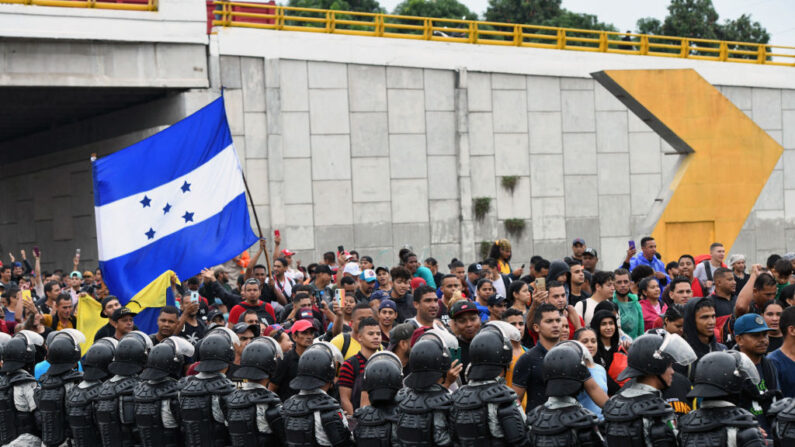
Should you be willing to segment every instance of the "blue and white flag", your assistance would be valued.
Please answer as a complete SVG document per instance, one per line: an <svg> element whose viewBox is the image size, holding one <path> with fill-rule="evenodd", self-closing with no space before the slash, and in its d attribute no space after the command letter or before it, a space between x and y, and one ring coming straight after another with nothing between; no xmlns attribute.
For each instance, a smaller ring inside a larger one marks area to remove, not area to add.
<svg viewBox="0 0 795 447"><path fill-rule="evenodd" d="M204 268L222 263L236 256L256 242L256 237L251 229L241 168L233 144L224 109L223 98L219 98L202 109L170 127L142 141L113 154L94 161L93 168L95 210L99 258L104 280L110 292L126 303L153 282L172 271L180 278L187 278L197 274ZM166 290L156 296L136 296L140 308L162 307L166 302Z"/></svg>

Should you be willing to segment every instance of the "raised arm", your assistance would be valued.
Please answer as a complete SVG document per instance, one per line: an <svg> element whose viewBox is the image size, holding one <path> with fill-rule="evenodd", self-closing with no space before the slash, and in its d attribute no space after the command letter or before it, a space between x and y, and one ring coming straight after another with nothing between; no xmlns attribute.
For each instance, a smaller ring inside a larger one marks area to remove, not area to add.
<svg viewBox="0 0 795 447"><path fill-rule="evenodd" d="M753 289L755 281L761 273L761 264L753 264L748 280L742 289L738 294L735 305L734 314L735 317L739 317L749 312L750 307L753 297Z"/></svg>

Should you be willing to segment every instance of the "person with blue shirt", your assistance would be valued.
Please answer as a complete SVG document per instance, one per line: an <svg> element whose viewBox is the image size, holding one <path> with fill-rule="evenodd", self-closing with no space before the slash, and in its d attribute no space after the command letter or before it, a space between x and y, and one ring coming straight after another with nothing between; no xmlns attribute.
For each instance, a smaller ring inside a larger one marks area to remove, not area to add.
<svg viewBox="0 0 795 447"><path fill-rule="evenodd" d="M780 389L784 397L795 398L795 307L791 306L785 309L782 314L779 325L784 337L781 347L767 355L767 359L771 361L776 367L778 383Z"/></svg>
<svg viewBox="0 0 795 447"><path fill-rule="evenodd" d="M630 259L630 272L640 265L647 265L653 269L655 278L659 281L661 286L667 284L670 279L668 275L665 272L665 265L661 260L656 257L657 251L657 244L653 237L645 237L641 239L641 252Z"/></svg>
<svg viewBox="0 0 795 447"><path fill-rule="evenodd" d="M601 365L593 361L593 357L596 353L598 348L596 332L589 327L584 327L575 331L574 336L574 340L580 342L587 350L590 356L586 358L587 362L586 366L589 371L591 376L606 395L608 390L607 383L607 372ZM589 410L595 414L599 420L603 420L603 416L601 406L595 403L588 393L583 389L576 397L577 401L582 405L582 407ZM600 404L604 405L604 401Z"/></svg>

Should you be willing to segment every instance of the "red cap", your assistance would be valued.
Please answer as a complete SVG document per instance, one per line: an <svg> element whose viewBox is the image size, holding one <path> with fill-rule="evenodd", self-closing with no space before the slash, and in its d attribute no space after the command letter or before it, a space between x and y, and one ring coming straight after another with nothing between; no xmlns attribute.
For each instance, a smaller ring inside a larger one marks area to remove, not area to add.
<svg viewBox="0 0 795 447"><path fill-rule="evenodd" d="M295 322L291 328L290 333L294 334L298 332L303 332L310 328L314 329L312 322L308 320L303 319Z"/></svg>
<svg viewBox="0 0 795 447"><path fill-rule="evenodd" d="M282 251L281 249L281 254L284 256L292 256L296 253L284 248Z"/></svg>
<svg viewBox="0 0 795 447"><path fill-rule="evenodd" d="M422 285L426 285L426 281L422 278L418 277L414 277L410 283L412 291Z"/></svg>

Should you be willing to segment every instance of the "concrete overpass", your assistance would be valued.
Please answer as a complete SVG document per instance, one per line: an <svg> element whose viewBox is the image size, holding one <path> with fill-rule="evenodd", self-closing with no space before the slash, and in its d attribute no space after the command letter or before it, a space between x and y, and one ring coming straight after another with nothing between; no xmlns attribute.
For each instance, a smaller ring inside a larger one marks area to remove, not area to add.
<svg viewBox="0 0 795 447"><path fill-rule="evenodd" d="M505 221L520 222L525 231L514 239L514 258L526 263L531 254L563 257L573 237L584 237L610 268L622 260L627 241L651 233L670 195L670 187L685 155L673 147L590 76L595 71L625 69L693 68L785 149L747 219L731 249L759 261L774 251L795 251L795 183L784 174L795 161L795 78L788 67L637 56L223 27L207 36L205 2L197 0L163 0L158 11L112 11L0 4L0 94L10 99L0 110L0 198L6 206L0 216L0 248L5 252L39 244L52 264L65 265L79 246L86 261L97 259L88 156L116 151L186 116L223 91L235 144L250 181L255 205L264 227L282 229L285 244L307 261L343 243L374 255L378 264L393 264L397 250L405 244L445 262L454 256L475 260L481 243L506 235ZM481 218L473 210L473 200L490 204ZM502 185L505 177L516 183L512 191ZM722 203L731 203L732 190Z"/></svg>

